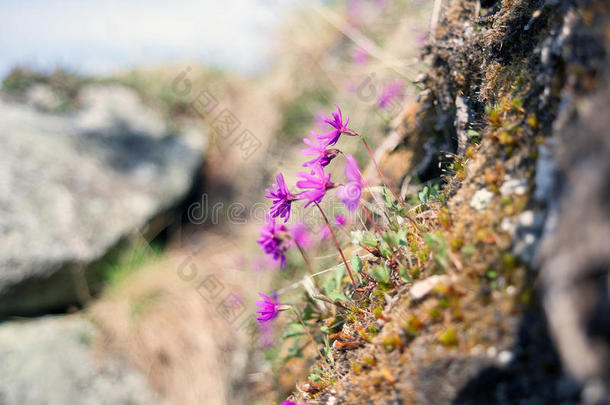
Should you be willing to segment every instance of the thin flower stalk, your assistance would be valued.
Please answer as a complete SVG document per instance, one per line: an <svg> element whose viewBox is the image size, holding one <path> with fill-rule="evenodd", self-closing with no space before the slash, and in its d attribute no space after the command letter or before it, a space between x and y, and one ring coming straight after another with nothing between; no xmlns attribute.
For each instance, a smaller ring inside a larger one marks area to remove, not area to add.
<svg viewBox="0 0 610 405"><path fill-rule="evenodd" d="M290 307L295 315L300 324L303 326L304 330L311 342L313 344L321 359L324 363L330 372L331 368L325 357L320 351L318 347L318 345L301 317L296 309L292 306L290 306Z"/></svg>
<svg viewBox="0 0 610 405"><path fill-rule="evenodd" d="M377 225L373 220L364 204L360 200L360 205L366 216L369 222L371 222L377 232L380 236L382 235L382 231L379 229ZM394 248L390 246L390 248L392 252L392 256L391 261L392 261L399 264L401 263L399 259L398 260L398 255Z"/></svg>
<svg viewBox="0 0 610 405"><path fill-rule="evenodd" d="M336 247L340 254L345 266L351 281L358 298L360 298L360 295L357 290L357 285L354 278L352 271L347 261L334 232L330 223L326 215L323 210L318 203L315 203L324 219L330 232Z"/></svg>
<svg viewBox="0 0 610 405"><path fill-rule="evenodd" d="M368 220L373 226L377 232L380 236L382 235L382 231L380 230L375 222L372 218L368 210L362 201L359 202L359 203Z"/></svg>
<svg viewBox="0 0 610 405"><path fill-rule="evenodd" d="M304 250L303 248L295 238L294 242L297 248L301 254L308 270L313 281L318 291L322 291L322 290L317 279L307 255Z"/></svg>
<svg viewBox="0 0 610 405"><path fill-rule="evenodd" d="M360 134L356 132L351 129L345 129L344 133L351 136L355 136L359 137L362 141L372 161L374 166L380 177L382 181L388 188L398 203L404 206L404 202L398 195L387 179L383 174L379 167L369 146L364 137ZM409 214L407 217L412 223L419 232L422 231L419 225Z"/></svg>

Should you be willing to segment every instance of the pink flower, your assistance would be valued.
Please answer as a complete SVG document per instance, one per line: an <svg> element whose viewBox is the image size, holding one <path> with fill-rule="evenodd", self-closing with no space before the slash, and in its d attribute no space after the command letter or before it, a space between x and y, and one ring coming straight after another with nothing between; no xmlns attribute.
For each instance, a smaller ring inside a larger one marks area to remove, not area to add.
<svg viewBox="0 0 610 405"><path fill-rule="evenodd" d="M378 100L378 104L380 108L387 108L395 99L404 97L404 84L401 80L397 79L385 85L382 91L382 93Z"/></svg>
<svg viewBox="0 0 610 405"><path fill-rule="evenodd" d="M353 212L359 204L362 194L362 190L366 185L366 181L363 179L355 158L351 155L346 155L345 175L348 181L348 182L340 187L337 193L338 198L344 203L350 212Z"/></svg>
<svg viewBox="0 0 610 405"><path fill-rule="evenodd" d="M259 292L259 296L264 299L261 301L257 301L255 304L261 308L256 312L260 315L257 318L258 321L262 323L266 322L277 317L283 306L278 302L278 298L277 293L273 293L273 299Z"/></svg>
<svg viewBox="0 0 610 405"><path fill-rule="evenodd" d="M296 175L304 179L297 182L297 186L302 189L306 190L299 194L299 198L310 200L304 205L306 207L313 203L320 203L328 190L337 186L334 183L330 181L331 173L325 174L322 165L316 164L311 166L311 173L300 172Z"/></svg>
<svg viewBox="0 0 610 405"><path fill-rule="evenodd" d="M260 231L260 238L257 242L265 253L269 255L276 261L280 260L280 268L284 268L286 263L285 252L287 247L284 233L288 231L284 225L278 226L273 217L267 217L267 224L262 227Z"/></svg>
<svg viewBox="0 0 610 405"><path fill-rule="evenodd" d="M315 164L319 164L324 167L328 165L331 161L331 160L335 158L339 152L337 149L327 149L326 143L322 141L312 132L312 139L304 138L303 142L310 147L301 150L301 154L308 156L315 156L315 158L303 164L303 167L311 166Z"/></svg>
<svg viewBox="0 0 610 405"><path fill-rule="evenodd" d="M335 129L325 134L318 134L317 137L319 139L325 141L326 145L330 146L336 144L341 134L347 131L347 126L349 122L349 116L343 123L342 113L338 105L335 103L338 112L332 112L332 118L326 118L324 121Z"/></svg>
<svg viewBox="0 0 610 405"><path fill-rule="evenodd" d="M265 197L272 199L272 204L270 211L271 216L275 218L277 217L284 218L284 222L287 222L290 216L291 203L299 198L291 193L290 192L287 187L282 172L276 178L276 183L273 183L271 188L266 189Z"/></svg>

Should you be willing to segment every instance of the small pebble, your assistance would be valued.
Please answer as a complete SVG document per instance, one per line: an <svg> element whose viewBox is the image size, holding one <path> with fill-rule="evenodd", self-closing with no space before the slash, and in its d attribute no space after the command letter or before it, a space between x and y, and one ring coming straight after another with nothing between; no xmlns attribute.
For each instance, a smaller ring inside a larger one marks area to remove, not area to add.
<svg viewBox="0 0 610 405"><path fill-rule="evenodd" d="M499 353L498 358L498 363L503 367L507 365L513 360L514 356L514 354L510 351L504 350Z"/></svg>
<svg viewBox="0 0 610 405"><path fill-rule="evenodd" d="M527 191L527 181L524 179L513 179L507 176L507 180L503 183L499 190L502 196L505 197L509 196L513 194L518 195L524 195Z"/></svg>
<svg viewBox="0 0 610 405"><path fill-rule="evenodd" d="M484 210L489 203L493 198L494 194L486 189L481 189L476 192L473 196L471 200L470 205L474 210L480 211Z"/></svg>
<svg viewBox="0 0 610 405"><path fill-rule="evenodd" d="M481 345L477 345L473 347L472 347L470 351L471 355L475 356L479 356L483 354L484 352L484 351Z"/></svg>

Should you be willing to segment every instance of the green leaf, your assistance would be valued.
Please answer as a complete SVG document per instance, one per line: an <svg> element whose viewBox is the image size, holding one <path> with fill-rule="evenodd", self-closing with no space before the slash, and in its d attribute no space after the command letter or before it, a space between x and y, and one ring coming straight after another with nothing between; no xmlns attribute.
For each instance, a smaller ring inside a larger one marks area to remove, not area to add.
<svg viewBox="0 0 610 405"><path fill-rule="evenodd" d="M427 186L425 186L422 191L418 193L418 197L420 201L424 204L425 204L428 202L429 192L429 187Z"/></svg>
<svg viewBox="0 0 610 405"><path fill-rule="evenodd" d="M347 296L341 291L340 290L337 290L333 291L327 296L334 301L347 301L349 300Z"/></svg>
<svg viewBox="0 0 610 405"><path fill-rule="evenodd" d="M383 189L383 194L385 201L385 205L389 208L395 211L399 208L398 203L389 189L384 184Z"/></svg>
<svg viewBox="0 0 610 405"><path fill-rule="evenodd" d="M383 266L377 266L371 270L371 273L374 278L381 283L386 284L389 282L390 278L389 272L387 268L385 265Z"/></svg>
<svg viewBox="0 0 610 405"><path fill-rule="evenodd" d="M288 325L288 326L284 331L283 335L282 333L281 339L284 340L293 337L303 335L305 332L303 326L299 323L292 323Z"/></svg>
<svg viewBox="0 0 610 405"><path fill-rule="evenodd" d="M399 225L396 219L395 218L391 218L393 219L389 222L389 227L393 232L397 232L399 228ZM401 211L405 209L403 208L402 208Z"/></svg>
<svg viewBox="0 0 610 405"><path fill-rule="evenodd" d="M390 247L387 243L383 243L380 247L380 252L384 258L388 259L392 257L393 253L391 248Z"/></svg>
<svg viewBox="0 0 610 405"><path fill-rule="evenodd" d="M412 281L411 277L410 277L408 272L405 266L401 266L399 269L399 274L402 281L406 283L411 283Z"/></svg>
<svg viewBox="0 0 610 405"><path fill-rule="evenodd" d="M345 269L344 265L341 265L338 269L334 271L334 286L333 290L340 289L341 285L342 285L342 281L345 275Z"/></svg>
<svg viewBox="0 0 610 405"><path fill-rule="evenodd" d="M469 129L467 132L467 136L472 138L473 137L478 137L480 136L479 132L475 130Z"/></svg>
<svg viewBox="0 0 610 405"><path fill-rule="evenodd" d="M375 248L378 244L378 240L372 236L373 235L367 233L364 237L362 243L367 246Z"/></svg>
<svg viewBox="0 0 610 405"><path fill-rule="evenodd" d="M439 233L435 232L436 233L427 233L423 235L424 239L426 243L434 253L434 259L438 265L445 269L447 268L448 264L448 246L447 242L443 236Z"/></svg>
<svg viewBox="0 0 610 405"><path fill-rule="evenodd" d="M407 236L408 232L406 228L401 228L399 231L397 236L399 241L399 244L403 246L407 246L408 245L408 241Z"/></svg>
<svg viewBox="0 0 610 405"><path fill-rule="evenodd" d="M399 241L398 236L394 233L384 232L382 236L382 239L391 246L397 246L399 245Z"/></svg>
<svg viewBox="0 0 610 405"><path fill-rule="evenodd" d="M362 261L359 255L354 255L351 261L352 268L358 273L362 271L363 265Z"/></svg>

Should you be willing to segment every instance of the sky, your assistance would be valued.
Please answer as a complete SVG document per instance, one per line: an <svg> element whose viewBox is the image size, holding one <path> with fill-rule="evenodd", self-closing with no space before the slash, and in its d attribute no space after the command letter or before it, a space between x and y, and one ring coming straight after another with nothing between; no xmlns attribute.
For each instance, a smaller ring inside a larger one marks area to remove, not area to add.
<svg viewBox="0 0 610 405"><path fill-rule="evenodd" d="M4 77L15 65L35 67L40 70L52 70L60 66L85 74L102 75L141 66L188 61L196 61L206 65L230 69L243 73L255 73L265 66L267 53L272 43L274 30L282 20L282 16L299 0L103 0L0 0L0 15L4 16L0 29L0 77Z"/></svg>

